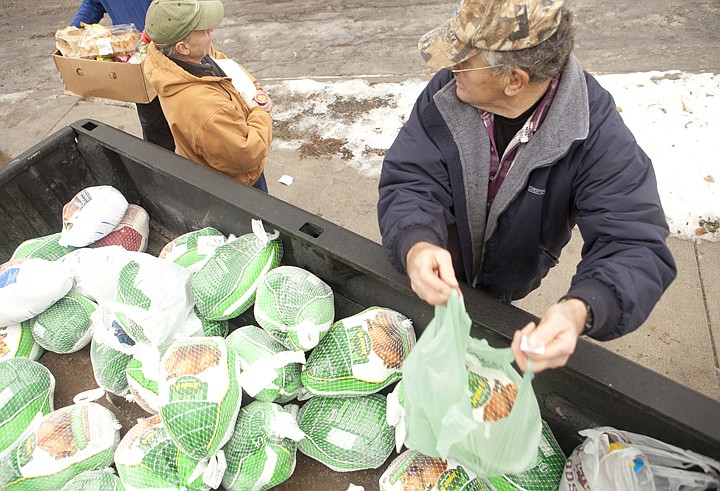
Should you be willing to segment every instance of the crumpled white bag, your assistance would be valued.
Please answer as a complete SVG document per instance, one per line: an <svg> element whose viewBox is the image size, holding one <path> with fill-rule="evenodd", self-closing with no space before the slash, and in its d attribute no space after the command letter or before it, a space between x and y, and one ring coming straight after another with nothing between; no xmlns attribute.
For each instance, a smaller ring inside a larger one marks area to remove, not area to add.
<svg viewBox="0 0 720 491"><path fill-rule="evenodd" d="M177 336L185 337L194 334L197 328L192 321L194 316L193 310L194 302L190 288L192 272L181 266L145 253L128 251L118 246L110 246L95 249L83 248L66 255L61 261L69 264L76 283L76 291L97 301L101 306L112 311L127 334L136 342L149 342L162 351L170 345Z"/></svg>
<svg viewBox="0 0 720 491"><path fill-rule="evenodd" d="M679 448L647 436L619 430L609 427L581 430L580 435L587 437L583 443L575 449L568 459L559 490L564 491L601 491L611 489L630 491L702 491L720 485L720 462L699 454ZM687 470L695 466L704 472Z"/></svg>

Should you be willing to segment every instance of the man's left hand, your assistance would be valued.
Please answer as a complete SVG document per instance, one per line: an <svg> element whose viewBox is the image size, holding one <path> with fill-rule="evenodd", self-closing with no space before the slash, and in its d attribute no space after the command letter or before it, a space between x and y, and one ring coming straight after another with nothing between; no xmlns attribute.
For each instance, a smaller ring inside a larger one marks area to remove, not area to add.
<svg viewBox="0 0 720 491"><path fill-rule="evenodd" d="M272 114L272 110L273 104L271 98L262 90L257 90L256 94L254 99L258 106L259 106L266 110L270 114Z"/></svg>
<svg viewBox="0 0 720 491"><path fill-rule="evenodd" d="M568 299L553 305L548 308L537 325L533 321L520 330L516 330L511 347L516 361L523 373L527 368L527 361L529 357L532 361L532 370L537 373L549 368L563 367L575 350L577 340L582 333L585 325L587 310L584 302L578 299ZM521 351L520 345L523 335L527 335L528 347L533 348L545 348L544 354L528 353Z"/></svg>

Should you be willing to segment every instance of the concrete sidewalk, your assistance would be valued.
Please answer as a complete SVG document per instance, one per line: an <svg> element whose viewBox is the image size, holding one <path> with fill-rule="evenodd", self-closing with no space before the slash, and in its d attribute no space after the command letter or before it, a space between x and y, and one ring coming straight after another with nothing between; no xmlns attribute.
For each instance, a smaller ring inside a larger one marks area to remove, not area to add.
<svg viewBox="0 0 720 491"><path fill-rule="evenodd" d="M720 372L718 368L720 347L720 242L698 242L669 238L669 244L677 262L679 274L646 323L634 333L603 345L607 348L715 399L720 400ZM379 242L375 210L377 180L359 174L338 157L300 158L300 154L274 147L268 157L266 172L271 194L366 237ZM80 119L89 118L98 120L137 136L141 134L134 105L103 100L88 100L66 95L59 89L54 91L16 93L11 96L0 96L0 132L6 140L5 147L9 157L16 156L60 128ZM538 316L552 303L564 293L577 264L582 243L578 232L564 252L560 264L544 281L542 287L521 302L520 307ZM285 186L276 182L284 173L294 176L293 186ZM323 193L317 193L317 178L323 176Z"/></svg>

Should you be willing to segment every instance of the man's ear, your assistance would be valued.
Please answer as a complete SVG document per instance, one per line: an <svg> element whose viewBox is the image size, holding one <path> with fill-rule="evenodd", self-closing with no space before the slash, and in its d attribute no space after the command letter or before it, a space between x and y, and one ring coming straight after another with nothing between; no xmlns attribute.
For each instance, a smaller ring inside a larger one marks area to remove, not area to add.
<svg viewBox="0 0 720 491"><path fill-rule="evenodd" d="M179 54L186 56L190 54L190 50L186 43L184 41L180 41L175 44L175 51Z"/></svg>
<svg viewBox="0 0 720 491"><path fill-rule="evenodd" d="M511 97L516 95L522 91L529 83L530 78L528 73L521 69L517 68L506 74L506 82L504 91L506 95Z"/></svg>

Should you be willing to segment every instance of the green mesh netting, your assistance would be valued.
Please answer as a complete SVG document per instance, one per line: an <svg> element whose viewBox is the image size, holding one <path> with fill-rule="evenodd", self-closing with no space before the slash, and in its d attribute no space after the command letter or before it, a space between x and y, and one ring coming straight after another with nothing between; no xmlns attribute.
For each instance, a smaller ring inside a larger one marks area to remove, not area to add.
<svg viewBox="0 0 720 491"><path fill-rule="evenodd" d="M167 432L158 414L141 421L128 431L121 441L115 453L115 464L122 483L129 490L197 490L210 489L203 482L202 478L206 464L183 453L175 444Z"/></svg>
<svg viewBox="0 0 720 491"><path fill-rule="evenodd" d="M107 391L120 396L127 394L129 389L126 371L134 353L136 343L125 331L122 325L118 322L111 311L102 306L93 316L100 320L95 322L95 328L91 343L90 355L93 372L98 386Z"/></svg>
<svg viewBox="0 0 720 491"><path fill-rule="evenodd" d="M41 418L53 410L53 402L55 383L54 377L47 368L35 361L24 358L13 358L0 362L0 458L32 429Z"/></svg>
<svg viewBox="0 0 720 491"><path fill-rule="evenodd" d="M202 329L204 336L209 337L218 336L223 337L227 337L229 333L229 324L228 320L216 320L206 319L202 317L198 314L197 308L194 308L195 313L198 317L201 323Z"/></svg>
<svg viewBox="0 0 720 491"><path fill-rule="evenodd" d="M227 346L236 353L242 371L239 378L240 384L248 395L260 401L284 403L288 402L296 397L300 391L301 385L300 375L305 358L303 352L292 352L288 350L260 327L250 325L238 328L227 337Z"/></svg>
<svg viewBox="0 0 720 491"><path fill-rule="evenodd" d="M26 358L37 361L44 354L44 350L35 340L31 329L31 325L35 318L18 324L14 324L0 328L0 362L11 358L20 357Z"/></svg>
<svg viewBox="0 0 720 491"><path fill-rule="evenodd" d="M334 296L330 287L311 272L292 266L281 266L267 273L258 288L254 309L254 313L257 323L290 349L301 351L307 351L315 347L328 331L334 321Z"/></svg>
<svg viewBox="0 0 720 491"><path fill-rule="evenodd" d="M161 251L159 255L160 258L170 261L194 271L200 268L213 254L216 248L226 242L226 238L221 232L211 227L207 227L202 229L186 233L169 242Z"/></svg>
<svg viewBox="0 0 720 491"><path fill-rule="evenodd" d="M380 491L497 491L494 487L490 487L456 463L425 455L413 450L407 450L392 461L379 480Z"/></svg>
<svg viewBox="0 0 720 491"><path fill-rule="evenodd" d="M438 490L455 491L554 491L558 489L565 465L565 457L547 424L543 421L543 430L536 464L530 469L520 474L510 474L487 478L479 478L471 471L454 461L428 456L413 450L407 450L394 460L380 478L380 491Z"/></svg>
<svg viewBox="0 0 720 491"><path fill-rule="evenodd" d="M376 392L400 379L403 362L415 344L415 335L411 321L401 314L390 309L378 307L371 307L359 313L336 322L309 356L306 367L302 374L302 384L311 394L326 396L363 395Z"/></svg>
<svg viewBox="0 0 720 491"><path fill-rule="evenodd" d="M192 291L198 314L202 318L216 320L230 319L246 311L254 302L257 289L264 275L277 266L282 256L282 244L278 239L263 241L254 234L246 234L217 248L211 259L198 271L194 274L192 282Z"/></svg>
<svg viewBox="0 0 720 491"><path fill-rule="evenodd" d="M57 491L73 478L87 471L102 469L112 464L114 451L120 439L119 430L120 426L111 411L96 403L84 403L65 407L52 412L45 416L30 434L16 447L12 450L7 458L0 460L0 488L11 490L34 491Z"/></svg>
<svg viewBox="0 0 720 491"><path fill-rule="evenodd" d="M64 486L61 491L125 491L120 479L108 469L104 470L88 471L75 477Z"/></svg>
<svg viewBox="0 0 720 491"><path fill-rule="evenodd" d="M392 452L394 444L393 429L386 423L386 398L378 393L366 396L333 398L319 397L310 399L299 411L298 424L306 436L298 444L298 449L306 455L319 461L335 471L344 472L365 469L376 468L383 464Z"/></svg>
<svg viewBox="0 0 720 491"><path fill-rule="evenodd" d="M221 483L227 491L242 491L249 490L264 491L278 485L288 479L295 470L297 442L303 435L298 426L293 411L287 412L279 405L266 402L254 401L241 409L236 424L233 436L224 448L225 455L228 465Z"/></svg>
<svg viewBox="0 0 720 491"><path fill-rule="evenodd" d="M192 338L176 341L161 358L159 388L160 417L169 435L184 453L197 459L206 459L215 455L231 436L242 400L242 393L238 383L239 365L233 350L228 349L223 338Z"/></svg>
<svg viewBox="0 0 720 491"><path fill-rule="evenodd" d="M152 414L156 414L159 410L159 396L160 360L161 354L154 346L143 344L138 344L130 361L127 366L126 372L128 385L133 400L146 411Z"/></svg>
<svg viewBox="0 0 720 491"><path fill-rule="evenodd" d="M45 350L56 353L63 354L71 353L79 350L86 346L91 341L93 330L91 315L97 308L97 304L86 297L70 292L46 310L35 317L31 325L34 338Z"/></svg>
<svg viewBox="0 0 720 491"><path fill-rule="evenodd" d="M27 240L21 243L14 252L11 259L26 258L38 258L53 261L76 249L76 247L68 246L61 246L59 242L61 235L60 233L50 235Z"/></svg>
<svg viewBox="0 0 720 491"><path fill-rule="evenodd" d="M566 458L547 423L543 420L541 438L538 450L538 456L536 464L527 471L516 474L508 474L487 479L497 491L514 491L519 490L554 491L558 489L565 468Z"/></svg>

